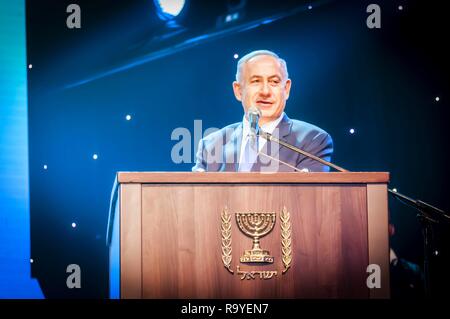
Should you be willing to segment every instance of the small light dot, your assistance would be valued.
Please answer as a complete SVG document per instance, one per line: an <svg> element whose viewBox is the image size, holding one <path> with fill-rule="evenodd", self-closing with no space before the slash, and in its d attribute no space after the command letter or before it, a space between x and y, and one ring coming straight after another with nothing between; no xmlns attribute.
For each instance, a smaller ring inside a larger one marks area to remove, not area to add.
<svg viewBox="0 0 450 319"><path fill-rule="evenodd" d="M350 134L354 134L355 133L355 129L352 128L349 130Z"/></svg>
<svg viewBox="0 0 450 319"><path fill-rule="evenodd" d="M238 54L234 54L234 59L238 59L239 57L239 55Z"/></svg>
<svg viewBox="0 0 450 319"><path fill-rule="evenodd" d="M437 96L436 98L435 98L436 103L437 102L441 99Z"/></svg>
<svg viewBox="0 0 450 319"><path fill-rule="evenodd" d="M96 160L98 159L98 155L97 154L93 154L93 159Z"/></svg>
<svg viewBox="0 0 450 319"><path fill-rule="evenodd" d="M397 192L397 189L395 188L393 188L393 192Z"/></svg>
<svg viewBox="0 0 450 319"><path fill-rule="evenodd" d="M311 4L310 6L309 4L308 9L311 10L312 8Z"/></svg>
<svg viewBox="0 0 450 319"><path fill-rule="evenodd" d="M131 120L131 115L126 115L126 120L129 121Z"/></svg>
<svg viewBox="0 0 450 319"><path fill-rule="evenodd" d="M403 6L399 5L401 6L398 6L399 11L400 10L403 10Z"/></svg>
<svg viewBox="0 0 450 319"><path fill-rule="evenodd" d="M33 263L35 261L32 259L30 259L30 263Z"/></svg>
<svg viewBox="0 0 450 319"><path fill-rule="evenodd" d="M438 256L439 255L439 251L437 250L434 252L435 256Z"/></svg>
<svg viewBox="0 0 450 319"><path fill-rule="evenodd" d="M78 225L77 224L73 222L71 225L73 229L74 228Z"/></svg>
<svg viewBox="0 0 450 319"><path fill-rule="evenodd" d="M47 170L48 166L46 165L43 166L44 170Z"/></svg>
<svg viewBox="0 0 450 319"><path fill-rule="evenodd" d="M29 64L28 67L30 69L32 69L33 65L32 67L32 64Z"/></svg>

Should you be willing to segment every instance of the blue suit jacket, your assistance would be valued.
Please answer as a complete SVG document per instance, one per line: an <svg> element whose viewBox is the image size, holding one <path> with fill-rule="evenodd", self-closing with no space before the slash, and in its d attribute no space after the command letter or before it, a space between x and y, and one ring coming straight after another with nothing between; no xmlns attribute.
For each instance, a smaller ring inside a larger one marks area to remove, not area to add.
<svg viewBox="0 0 450 319"><path fill-rule="evenodd" d="M196 157L196 163L192 170L197 171L238 171L240 155L243 128L242 121L228 126L207 136L200 140ZM326 160L330 162L333 149L333 144L331 136L326 132L318 127L302 121L294 120L289 119L285 113L284 116L274 131L273 136L310 153ZM329 171L329 167L302 155L294 152L271 141L267 141L261 152L269 155L272 157L287 163L299 169L306 169L318 172ZM252 166L252 171L294 171L294 169L286 165L280 163L265 156L259 155L256 163Z"/></svg>

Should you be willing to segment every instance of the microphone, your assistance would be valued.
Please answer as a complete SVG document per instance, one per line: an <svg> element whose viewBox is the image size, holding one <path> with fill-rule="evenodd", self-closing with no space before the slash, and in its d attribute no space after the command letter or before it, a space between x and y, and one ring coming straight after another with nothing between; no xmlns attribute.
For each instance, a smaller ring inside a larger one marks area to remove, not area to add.
<svg viewBox="0 0 450 319"><path fill-rule="evenodd" d="M306 157L310 158L327 166L335 169L341 172L349 172L349 171L332 163L325 160L308 152L296 147L295 146L288 143L275 137L271 134L262 130L258 131L258 135L262 137L268 141L271 141L291 150L292 151L305 156Z"/></svg>
<svg viewBox="0 0 450 319"><path fill-rule="evenodd" d="M254 106L251 106L247 111L247 118L250 124L250 133L249 135L251 140L256 141L257 136L259 133L259 125L258 127L259 118L261 117L261 113L260 109Z"/></svg>

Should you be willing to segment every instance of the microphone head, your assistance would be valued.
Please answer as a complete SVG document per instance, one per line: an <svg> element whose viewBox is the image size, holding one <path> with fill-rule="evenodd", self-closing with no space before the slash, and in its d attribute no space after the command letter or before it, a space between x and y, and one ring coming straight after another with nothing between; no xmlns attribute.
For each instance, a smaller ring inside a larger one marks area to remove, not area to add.
<svg viewBox="0 0 450 319"><path fill-rule="evenodd" d="M255 140L259 132L258 122L261 115L261 113L260 109L254 106L251 106L247 111L247 118L250 123L250 133L249 133L252 140Z"/></svg>
<svg viewBox="0 0 450 319"><path fill-rule="evenodd" d="M257 126L262 113L261 113L260 109L255 106L251 106L247 111L247 118L250 123L251 127L252 127L257 130Z"/></svg>
<svg viewBox="0 0 450 319"><path fill-rule="evenodd" d="M260 109L259 108L255 106L251 106L247 111L247 115L251 115L259 117L261 117L262 114Z"/></svg>

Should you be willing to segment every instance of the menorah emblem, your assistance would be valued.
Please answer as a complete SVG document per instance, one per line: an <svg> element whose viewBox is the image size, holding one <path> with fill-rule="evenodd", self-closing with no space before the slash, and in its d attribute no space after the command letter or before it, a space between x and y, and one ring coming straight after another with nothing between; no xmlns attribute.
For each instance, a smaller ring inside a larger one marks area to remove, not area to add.
<svg viewBox="0 0 450 319"><path fill-rule="evenodd" d="M273 263L274 259L268 250L263 250L260 246L260 239L269 233L274 227L276 219L276 213L236 213L236 217L237 223L241 231L246 235L253 238L253 245L251 250L245 250L244 255L239 258L242 263L258 262L256 263Z"/></svg>

